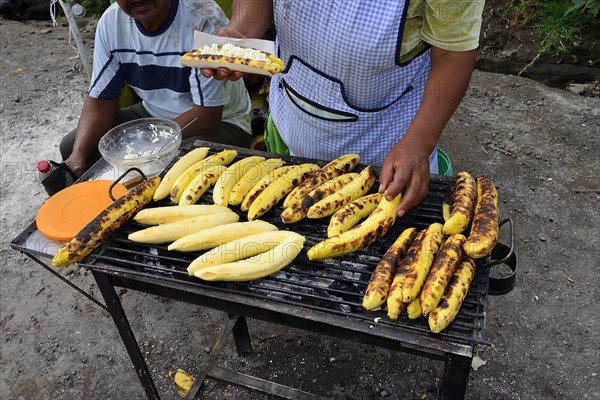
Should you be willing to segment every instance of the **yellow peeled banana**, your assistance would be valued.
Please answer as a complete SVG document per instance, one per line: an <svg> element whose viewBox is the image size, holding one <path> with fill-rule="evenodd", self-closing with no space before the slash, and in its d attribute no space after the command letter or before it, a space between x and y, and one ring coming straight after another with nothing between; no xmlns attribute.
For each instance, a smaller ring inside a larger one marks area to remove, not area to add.
<svg viewBox="0 0 600 400"><path fill-rule="evenodd" d="M285 162L280 159L276 158L266 160L249 169L238 181L233 187L230 193L229 200L229 205L237 205L241 204L248 192L253 188L255 184L268 174L280 167L284 165Z"/></svg>
<svg viewBox="0 0 600 400"><path fill-rule="evenodd" d="M267 252L259 254L243 260L213 266L201 269L195 272L195 276L203 280L216 281L247 281L262 278L278 271L292 262L298 255L302 249L305 241L305 237L297 233L289 231L280 231L287 236L282 242Z"/></svg>
<svg viewBox="0 0 600 400"><path fill-rule="evenodd" d="M464 258L454 274L442 298L436 308L430 312L428 319L430 330L436 334L447 328L457 315L467 294L475 273L475 263L473 259L468 258Z"/></svg>
<svg viewBox="0 0 600 400"><path fill-rule="evenodd" d="M174 163L164 176L161 182L155 192L153 197L154 201L159 201L169 196L173 184L178 177L189 167L205 158L207 156L209 149L208 147L201 147L190 151Z"/></svg>
<svg viewBox="0 0 600 400"><path fill-rule="evenodd" d="M287 237L287 231L268 231L250 235L224 243L204 253L194 260L187 268L189 275L193 276L195 272L201 269L216 265L229 263L250 257L270 250L282 242Z"/></svg>
<svg viewBox="0 0 600 400"><path fill-rule="evenodd" d="M51 261L52 265L56 267L63 267L71 265L82 260L93 251L113 233L125 222L152 200L153 195L161 180L158 176L141 183L134 187L126 194L118 199L104 210L95 218L91 221L72 239L61 247L54 256Z"/></svg>
<svg viewBox="0 0 600 400"><path fill-rule="evenodd" d="M179 369L175 372L169 370L168 374L172 381L179 396L185 398L187 394L193 385L195 381L195 377L183 369Z"/></svg>
<svg viewBox="0 0 600 400"><path fill-rule="evenodd" d="M260 194L267 187L273 182L283 175L291 169L297 166L288 166L290 165L280 167L271 172L259 180L250 190L245 196L240 206L240 210L247 211L252 203Z"/></svg>
<svg viewBox="0 0 600 400"><path fill-rule="evenodd" d="M337 191L314 204L308 210L307 217L313 219L326 217L333 214L342 207L361 197L367 193L375 181L376 175L374 168L372 166L368 166L360 172L358 177Z"/></svg>
<svg viewBox="0 0 600 400"><path fill-rule="evenodd" d="M418 251L413 257L405 273L405 278L402 289L402 301L407 304L418 297L436 255L444 239L442 232L442 224L438 223L433 223L427 229L422 238L420 247Z"/></svg>
<svg viewBox="0 0 600 400"><path fill-rule="evenodd" d="M386 301L389 290L400 262L403 260L409 249L413 240L417 234L416 228L408 228L402 232L398 238L390 247L386 252L376 267L371 277L363 298L362 305L366 310L375 310L380 308Z"/></svg>
<svg viewBox="0 0 600 400"><path fill-rule="evenodd" d="M415 319L419 317L423 314L422 311L420 300L419 298L415 298L414 300L409 303L406 307L407 314L410 320L411 319Z"/></svg>
<svg viewBox="0 0 600 400"><path fill-rule="evenodd" d="M417 234L410 247L406 255L398 267L387 295L386 303L388 312L387 314L390 319L396 320L407 304L403 302L402 294L402 290L406 276L406 272L413 258L420 248L422 238L426 230L422 230Z"/></svg>
<svg viewBox="0 0 600 400"><path fill-rule="evenodd" d="M213 190L213 202L218 205L227 206L229 203L229 199L230 193L233 187L242 176L252 168L265 160L265 158L260 156L251 156L242 159L231 165L220 177L215 184Z"/></svg>
<svg viewBox="0 0 600 400"><path fill-rule="evenodd" d="M321 260L347 254L366 247L379 239L392 227L396 220L396 212L402 196L398 195L393 200L388 200L383 196L378 206L365 221L351 229L339 235L328 238L314 245L308 252L308 258L311 260Z"/></svg>
<svg viewBox="0 0 600 400"><path fill-rule="evenodd" d="M454 234L448 238L439 251L429 272L419 297L423 314L425 316L436 307L442 296L449 281L460 262L462 257L462 246L467 239L461 234Z"/></svg>
<svg viewBox="0 0 600 400"><path fill-rule="evenodd" d="M208 166L201 172L192 179L182 194L179 202L179 206L194 205L198 200L206 191L211 186L217 181L227 168L222 165L211 165L213 166Z"/></svg>
<svg viewBox="0 0 600 400"><path fill-rule="evenodd" d="M333 160L317 171L316 171L314 175L308 178L295 188L286 198L283 204L283 208L288 208L293 204L301 201L303 197L319 186L328 181L343 174L348 173L355 167L360 160L360 156L356 154L347 154Z"/></svg>
<svg viewBox="0 0 600 400"><path fill-rule="evenodd" d="M465 254L470 257L476 259L484 257L491 253L497 242L499 233L498 206L498 194L495 186L491 179L482 176L477 178L477 203L469 236L463 247Z"/></svg>
<svg viewBox="0 0 600 400"><path fill-rule="evenodd" d="M231 212L230 208L214 205L199 205L175 206L167 206L142 209L132 218L137 222L146 225L157 225L175 221L187 218L216 213Z"/></svg>
<svg viewBox="0 0 600 400"><path fill-rule="evenodd" d="M217 226L237 222L240 217L232 211L229 212L225 212L188 218L151 227L134 232L128 235L128 239L134 242L149 244L159 244L170 243L187 235Z"/></svg>
<svg viewBox="0 0 600 400"><path fill-rule="evenodd" d="M258 218L267 212L281 200L287 194L310 174L319 169L319 165L308 163L297 166L291 169L272 183L260 193L258 197L252 202L248 211L248 220L253 220Z"/></svg>
<svg viewBox="0 0 600 400"><path fill-rule="evenodd" d="M443 226L443 235L449 235L461 233L467 228L473 217L475 206L477 199L477 187L475 179L467 172L459 172L454 183L451 197L452 201L448 215Z"/></svg>
<svg viewBox="0 0 600 400"><path fill-rule="evenodd" d="M276 226L264 221L257 220L246 222L236 222L217 226L184 236L176 240L168 246L168 250L174 250L183 252L187 252L211 249L225 243L251 235L258 233L279 230Z"/></svg>
<svg viewBox="0 0 600 400"><path fill-rule="evenodd" d="M308 209L315 203L335 192L349 183L359 175L358 173L346 173L330 180L324 183L307 194L300 201L293 204L282 212L281 217L282 221L287 224L296 222L306 217Z"/></svg>
<svg viewBox="0 0 600 400"><path fill-rule="evenodd" d="M357 224L361 220L369 215L377 206L381 200L382 194L376 193L361 197L341 208L332 215L328 226L327 233L328 237L334 236L342 233L348 230Z"/></svg>
<svg viewBox="0 0 600 400"><path fill-rule="evenodd" d="M214 165L228 165L234 160L237 155L237 151L233 150L224 150L220 152L212 155L196 163L189 167L176 179L171 188L170 195L170 199L174 204L178 204L182 194L194 177L203 171L209 166Z"/></svg>

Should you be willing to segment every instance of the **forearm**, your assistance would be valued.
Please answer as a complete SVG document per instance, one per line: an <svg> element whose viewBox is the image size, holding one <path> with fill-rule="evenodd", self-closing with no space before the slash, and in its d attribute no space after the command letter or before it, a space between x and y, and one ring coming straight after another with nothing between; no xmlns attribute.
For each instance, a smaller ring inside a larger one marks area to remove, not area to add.
<svg viewBox="0 0 600 400"><path fill-rule="evenodd" d="M431 57L431 71L427 80L422 101L418 110L402 141L422 149L425 154L429 155L434 149L446 125L461 102L468 88L475 62L476 50L461 52L452 52L433 47Z"/></svg>
<svg viewBox="0 0 600 400"><path fill-rule="evenodd" d="M231 21L228 27L233 30L237 31L241 36L251 38L260 38L273 22L273 0L234 0L232 16Z"/></svg>
<svg viewBox="0 0 600 400"><path fill-rule="evenodd" d="M206 107L194 105L191 109L180 115L173 120L183 128L182 137L186 138L193 135L202 134L207 134L212 132L218 128L221 122L223 106L213 107Z"/></svg>
<svg viewBox="0 0 600 400"><path fill-rule="evenodd" d="M114 126L115 119L118 106L118 100L100 100L88 97L84 103L81 115L78 123L76 137L73 147L72 154L75 154L84 159L88 159L97 147L100 140L104 134Z"/></svg>

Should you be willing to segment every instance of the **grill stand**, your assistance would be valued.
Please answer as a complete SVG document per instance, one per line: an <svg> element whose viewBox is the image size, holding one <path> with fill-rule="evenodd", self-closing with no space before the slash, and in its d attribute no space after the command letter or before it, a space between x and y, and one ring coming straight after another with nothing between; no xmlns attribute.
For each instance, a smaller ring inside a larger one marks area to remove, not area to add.
<svg viewBox="0 0 600 400"><path fill-rule="evenodd" d="M110 272L105 273L97 266L91 271L97 284L129 355L137 374L149 400L160 400L160 396L155 386L140 348L128 321L124 310L114 287L121 287L222 310L228 312L229 320L225 328L215 343L206 361L202 363L195 383L188 394L187 399L196 398L202 385L204 377L268 394L280 398L296 400L327 400L327 398L317 395L213 365L218 352L224 345L227 338L232 332L238 355L243 356L251 353L251 345L245 317L227 310L233 306L219 301L219 306L215 307L216 303L204 304L203 300L184 290L177 290L176 284L171 288L160 285L153 285L143 279L132 281L131 275L123 276ZM446 353L440 354L430 353L430 358L444 360L445 366L440 391L441 399L452 400L464 399L469 377L472 354L460 355ZM388 341L370 341L364 337L354 335L342 326L338 333L330 328L324 331L330 335L389 349L424 355L422 351L400 345L392 338ZM292 320L282 322L275 319L278 323L317 332L323 332L323 328L316 326L309 328L310 320L301 324ZM272 317L249 313L250 317L273 322ZM250 307L239 311L251 311Z"/></svg>

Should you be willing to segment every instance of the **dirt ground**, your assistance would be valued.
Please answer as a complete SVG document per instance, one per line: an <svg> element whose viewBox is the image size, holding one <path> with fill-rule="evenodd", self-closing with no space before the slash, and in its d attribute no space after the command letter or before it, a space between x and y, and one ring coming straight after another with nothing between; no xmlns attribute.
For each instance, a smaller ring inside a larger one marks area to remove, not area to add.
<svg viewBox="0 0 600 400"><path fill-rule="evenodd" d="M444 133L440 146L450 155L454 169L491 176L499 188L501 217L514 219L518 265L517 285L510 294L488 298L485 335L489 345L480 345L477 356L483 364L471 370L467 398L481 400L514 399L600 399L600 286L598 277L600 234L600 98L582 97L523 78L476 71L466 98ZM63 134L75 126L87 85L64 23L57 28L46 22L23 23L0 20L1 98L1 232L4 239L0 251L3 262L0 271L0 398L9 400L76 399L142 399L146 397L110 316L20 253L11 249L8 243L29 224L47 196L36 179L35 162L42 158L59 159L58 144ZM220 365L327 396L342 399L436 399L435 382L442 376L442 363L412 355L397 353L252 320L248 321L255 353L238 359L231 339L218 359ZM214 334L226 322L225 314L137 292L120 290L121 298L163 399L178 399L167 375L168 370L180 368L193 372L206 356ZM203 394L206 399L261 399L265 396L210 381ZM92 277L85 270L71 267L58 272L94 295L99 296ZM83 33L91 38L93 23ZM501 242L508 242L507 232L502 232Z"/></svg>

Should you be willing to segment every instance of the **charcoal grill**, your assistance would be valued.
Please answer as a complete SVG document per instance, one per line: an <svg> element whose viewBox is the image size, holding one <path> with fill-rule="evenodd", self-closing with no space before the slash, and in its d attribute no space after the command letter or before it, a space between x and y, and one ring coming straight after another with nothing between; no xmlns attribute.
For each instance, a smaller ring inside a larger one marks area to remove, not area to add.
<svg viewBox="0 0 600 400"><path fill-rule="evenodd" d="M512 245L498 244L491 257L479 262L477 273L459 314L449 328L439 334L430 333L425 317L410 321L404 312L396 321L389 320L384 311L366 311L361 307L362 298L372 272L383 254L404 229L412 226L422 229L434 222L442 222L441 205L453 178L434 176L431 180L428 195L424 202L397 222L385 236L370 247L333 260L309 261L306 255L306 249L325 238L328 220L303 220L291 225L282 224L279 216L283 208L279 205L260 218L276 225L281 229L290 229L306 236L305 249L292 263L274 275L256 281L235 283L205 282L189 276L185 268L201 253L183 253L168 251L167 246L137 244L126 239L129 233L144 228L133 220L129 221L95 252L78 265L91 270L124 343L149 400L160 398L114 287L122 287L224 311L230 315L230 319L197 377L197 382L187 397L192 399L201 387L204 376L290 399L318 399L322 397L211 365L230 332L240 355L251 352L251 345L246 324L246 317L289 326L392 350L405 352L443 361L445 366L442 384L443 398L461 399L465 395L472 357L477 346L484 342L483 334L486 316L485 309L490 289L490 266L500 263L508 264L515 275L516 259ZM274 156L263 152L238 148L238 158L250 155ZM221 145L197 141L193 146L208 146L213 153L225 149ZM322 162L292 157L282 157L289 163ZM210 190L199 202L211 204ZM246 221L246 214L233 207L240 215L240 221ZM166 200L149 206L162 206L170 204ZM182 144L182 155L192 147ZM512 222L508 221L513 242ZM13 243L15 248L24 251L18 244Z"/></svg>

